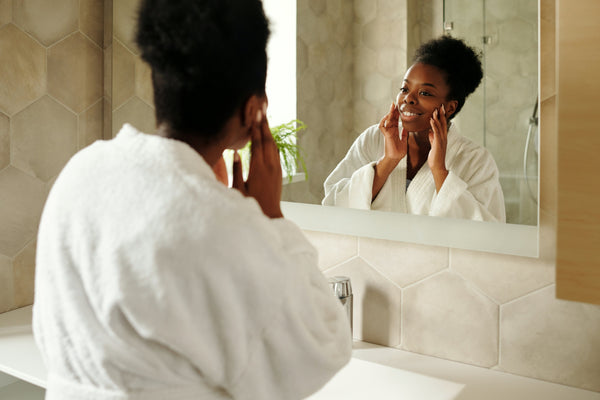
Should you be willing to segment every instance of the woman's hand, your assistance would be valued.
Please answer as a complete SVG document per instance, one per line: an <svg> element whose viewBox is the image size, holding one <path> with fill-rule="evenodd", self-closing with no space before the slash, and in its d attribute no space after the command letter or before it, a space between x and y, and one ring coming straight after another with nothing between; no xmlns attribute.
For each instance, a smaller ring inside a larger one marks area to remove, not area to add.
<svg viewBox="0 0 600 400"><path fill-rule="evenodd" d="M388 113L384 116L379 125L379 129L382 133L384 137L384 156L376 163L372 191L372 199L373 201L384 185L388 177L402 159L406 156L408 149L408 132L403 128L400 134L398 126L400 114L396 106L393 102Z"/></svg>
<svg viewBox="0 0 600 400"><path fill-rule="evenodd" d="M401 136L398 127L400 112L393 102L388 113L388 114L384 116L380 122L379 127L380 132L383 134L385 143L384 159L391 161L395 161L397 163L407 155L407 142L408 134L403 130L402 135Z"/></svg>
<svg viewBox="0 0 600 400"><path fill-rule="evenodd" d="M445 162L446 156L448 129L445 108L443 104L442 106L434 111L433 116L430 121L431 129L429 133L429 140L431 147L427 161L430 169L433 175L436 186L436 191L439 192L448 174Z"/></svg>
<svg viewBox="0 0 600 400"><path fill-rule="evenodd" d="M228 186L228 177L226 164L222 156L221 156L217 162L212 168L214 173L217 178L217 180L224 184L226 186Z"/></svg>
<svg viewBox="0 0 600 400"><path fill-rule="evenodd" d="M233 173L233 180L232 187L240 191L243 195L253 197L257 200L264 214L271 218L278 218L283 217L280 206L282 183L282 173L278 149L272 136L264 110L257 113L257 120L251 129L251 156L248 177L245 183L243 179L241 160L237 151L234 152Z"/></svg>

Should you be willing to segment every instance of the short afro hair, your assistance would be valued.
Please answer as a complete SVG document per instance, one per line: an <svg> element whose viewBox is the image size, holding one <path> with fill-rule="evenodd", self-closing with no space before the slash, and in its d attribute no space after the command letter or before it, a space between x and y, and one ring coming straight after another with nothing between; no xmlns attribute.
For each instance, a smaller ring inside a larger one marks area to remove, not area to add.
<svg viewBox="0 0 600 400"><path fill-rule="evenodd" d="M175 136L192 134L206 142L213 142L222 130L227 120L253 95L264 95L267 63L266 46L270 32L268 21L264 13L261 0L142 0L139 8L136 41L142 57L151 67L157 123L165 123Z"/></svg>
<svg viewBox="0 0 600 400"><path fill-rule="evenodd" d="M450 88L448 99L458 101L457 109L451 118L455 116L462 108L467 97L477 89L483 77L482 65L480 59L480 54L473 48L469 46L462 40L445 35L436 39L431 40L421 45L416 51L413 61L415 63L421 63L434 66L445 73L446 82Z"/></svg>

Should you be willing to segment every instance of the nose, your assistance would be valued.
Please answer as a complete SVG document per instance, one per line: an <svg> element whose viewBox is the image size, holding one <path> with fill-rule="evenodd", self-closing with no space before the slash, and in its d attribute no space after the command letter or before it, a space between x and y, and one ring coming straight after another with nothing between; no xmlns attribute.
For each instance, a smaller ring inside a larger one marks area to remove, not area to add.
<svg viewBox="0 0 600 400"><path fill-rule="evenodd" d="M404 103L409 104L416 104L416 98L415 94L411 91L409 91L409 92L405 94L403 101Z"/></svg>

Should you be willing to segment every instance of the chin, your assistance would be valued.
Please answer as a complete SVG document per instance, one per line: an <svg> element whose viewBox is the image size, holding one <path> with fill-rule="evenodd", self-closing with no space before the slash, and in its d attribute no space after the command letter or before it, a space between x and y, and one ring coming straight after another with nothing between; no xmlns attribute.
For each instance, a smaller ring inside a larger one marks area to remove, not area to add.
<svg viewBox="0 0 600 400"><path fill-rule="evenodd" d="M417 122L402 122L402 127L406 129L407 131L412 132L418 132L427 131L431 129L431 127L429 124L425 124Z"/></svg>

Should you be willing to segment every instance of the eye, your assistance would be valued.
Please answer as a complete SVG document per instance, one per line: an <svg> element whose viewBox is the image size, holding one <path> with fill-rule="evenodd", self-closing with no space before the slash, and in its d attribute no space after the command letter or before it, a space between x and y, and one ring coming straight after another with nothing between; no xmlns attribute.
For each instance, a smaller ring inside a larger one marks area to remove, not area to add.
<svg viewBox="0 0 600 400"><path fill-rule="evenodd" d="M419 94L423 96L434 96L430 93L425 91L420 91Z"/></svg>
<svg viewBox="0 0 600 400"><path fill-rule="evenodd" d="M403 87L399 89L400 93L406 93L408 92L408 88L404 87Z"/></svg>

